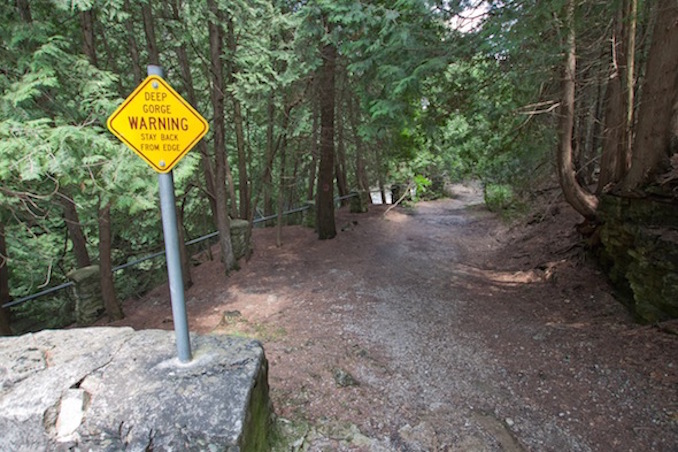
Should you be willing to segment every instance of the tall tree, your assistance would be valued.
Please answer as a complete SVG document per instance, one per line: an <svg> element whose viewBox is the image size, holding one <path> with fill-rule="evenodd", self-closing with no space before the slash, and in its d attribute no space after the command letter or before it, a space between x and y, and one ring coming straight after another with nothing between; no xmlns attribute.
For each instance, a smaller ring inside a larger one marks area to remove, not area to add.
<svg viewBox="0 0 678 452"><path fill-rule="evenodd" d="M653 182L653 178L668 168L670 156L678 151L678 90L678 5L675 0L659 0L657 4L657 20L655 24L647 64L646 74L642 89L636 134L633 149L631 167L622 185L623 190L631 191Z"/></svg>
<svg viewBox="0 0 678 452"><path fill-rule="evenodd" d="M241 219L249 219L250 204L249 181L247 167L247 157L245 147L245 143L242 108L240 101L233 91L229 91L233 110L233 121L235 130L238 161L239 213ZM235 85L236 81L236 77L238 69L234 61L238 49L233 18L228 16L226 22L226 41L230 56L229 85Z"/></svg>
<svg viewBox="0 0 678 452"><path fill-rule="evenodd" d="M91 260L87 249L85 236L83 232L82 227L75 203L72 198L58 192L59 200L63 208L64 218L73 247L73 250L78 268L86 267L91 265Z"/></svg>
<svg viewBox="0 0 678 452"><path fill-rule="evenodd" d="M208 0L207 4L210 16L208 23L211 66L210 72L212 85L210 93L212 101L213 113L213 124L215 163L215 192L217 212L217 226L220 236L221 258L227 274L238 266L233 251L230 235L230 219L228 215L227 172L228 162L226 156L224 113L224 93L225 89L222 58L223 54L223 34L221 26L223 22L223 14L214 0Z"/></svg>
<svg viewBox="0 0 678 452"><path fill-rule="evenodd" d="M575 113L576 57L575 4L577 0L567 0L565 16L566 36L566 57L564 63L562 87L562 94L559 124L559 142L557 164L559 179L565 198L580 214L589 219L595 219L598 200L596 196L589 193L581 186L576 177L576 172L573 160L573 151L572 144Z"/></svg>
<svg viewBox="0 0 678 452"><path fill-rule="evenodd" d="M316 224L319 239L331 239L337 236L334 213L334 128L335 114L335 73L337 50L333 43L322 43L320 50L322 64L319 70L320 117L321 130L320 137L320 159L318 171L317 200L316 204L317 220ZM326 35L331 34L331 26L324 17Z"/></svg>
<svg viewBox="0 0 678 452"><path fill-rule="evenodd" d="M147 46L149 64L160 66L160 56L157 43L155 31L155 25L151 0L141 2L142 15Z"/></svg>
<svg viewBox="0 0 678 452"><path fill-rule="evenodd" d="M116 320L122 319L124 315L116 296L112 275L113 269L110 254L112 238L111 225L111 205L110 201L104 201L102 206L99 209L99 244L101 283L102 296L105 310L110 320Z"/></svg>
<svg viewBox="0 0 678 452"><path fill-rule="evenodd" d="M100 200L98 215L99 237L99 253L100 281L105 310L111 320L117 320L123 318L124 314L118 301L113 280L111 217L111 202L108 200L102 204ZM98 60L94 38L94 28L95 30L94 13L91 9L82 13L84 50L89 61L93 67L97 67Z"/></svg>

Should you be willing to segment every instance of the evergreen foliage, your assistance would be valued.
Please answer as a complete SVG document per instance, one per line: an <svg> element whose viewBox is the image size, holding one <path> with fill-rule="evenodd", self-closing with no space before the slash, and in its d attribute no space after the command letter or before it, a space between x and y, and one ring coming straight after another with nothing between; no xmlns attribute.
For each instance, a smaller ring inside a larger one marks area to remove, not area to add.
<svg viewBox="0 0 678 452"><path fill-rule="evenodd" d="M562 63L566 49L566 0L543 2L535 0L449 0L347 1L215 0L210 11L204 1L54 0L41 2L5 2L0 12L0 216L5 228L11 295L17 298L66 280L65 275L78 264L63 201L73 201L91 260L97 262L99 209L111 203L113 239L111 254L115 266L159 249L162 243L155 174L104 129L107 117L144 77L146 64L157 56L169 82L211 122L215 118L208 19L215 21L223 43L218 63L224 70L224 144L216 149L213 130L175 169L175 183L187 239L212 231L215 225L215 161L225 155L229 215L251 217L298 206L314 198L320 160L320 100L329 95L320 84L323 46L336 48L333 171L337 193L364 186L382 189L392 183L414 183L425 196L436 196L445 180L480 179L487 185L492 205L500 209L554 176ZM616 24L629 24L629 0L606 1L576 0L574 24L578 47L575 159L583 185L594 181L602 149L611 64L610 44ZM639 0L636 65L641 69L649 51L654 13L652 2ZM120 299L141 292L155 280L142 270L129 270L116 275ZM148 263L149 268L161 268L163 263Z"/></svg>

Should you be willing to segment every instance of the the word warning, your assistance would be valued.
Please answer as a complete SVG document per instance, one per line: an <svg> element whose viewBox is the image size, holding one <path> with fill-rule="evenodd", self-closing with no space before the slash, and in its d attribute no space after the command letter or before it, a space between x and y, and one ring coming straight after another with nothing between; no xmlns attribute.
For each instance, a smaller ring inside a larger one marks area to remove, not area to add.
<svg viewBox="0 0 678 452"><path fill-rule="evenodd" d="M108 129L158 172L168 173L188 151L203 138L209 129L207 121L159 76L153 75L146 78L115 111L107 120Z"/></svg>

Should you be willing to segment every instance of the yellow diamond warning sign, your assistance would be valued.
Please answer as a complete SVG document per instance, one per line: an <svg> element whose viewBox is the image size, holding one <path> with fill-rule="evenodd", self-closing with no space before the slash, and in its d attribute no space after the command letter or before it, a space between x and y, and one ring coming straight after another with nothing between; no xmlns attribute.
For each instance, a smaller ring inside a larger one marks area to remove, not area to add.
<svg viewBox="0 0 678 452"><path fill-rule="evenodd" d="M159 76L151 75L145 79L115 111L108 119L107 124L109 130L134 151L154 169L160 173L168 173L178 162L208 131L208 123L200 114Z"/></svg>

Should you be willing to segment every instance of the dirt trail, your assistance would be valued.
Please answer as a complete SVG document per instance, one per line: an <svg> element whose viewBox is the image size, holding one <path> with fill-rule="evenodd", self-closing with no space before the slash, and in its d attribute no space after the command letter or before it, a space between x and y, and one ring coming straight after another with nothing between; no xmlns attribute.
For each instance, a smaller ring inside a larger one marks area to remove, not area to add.
<svg viewBox="0 0 678 452"><path fill-rule="evenodd" d="M385 206L373 206L368 214L338 213L339 234L334 240L318 241L312 231L298 226L285 228L283 248L275 248L275 230L255 230L255 256L225 282L220 264L210 261L194 269L195 286L186 293L191 331L253 335L263 342L270 364L271 393L278 419L278 450L451 451L678 451L678 335L666 333L676 324L665 324L662 329L633 324L622 306L611 297L609 287L573 244L574 215L551 207L529 228L508 229L480 204L477 192L461 189L459 198L417 204L415 209L398 208L384 216ZM126 303L127 319L119 323L141 328L172 328L166 286L139 300Z"/></svg>

